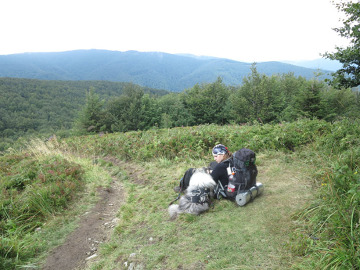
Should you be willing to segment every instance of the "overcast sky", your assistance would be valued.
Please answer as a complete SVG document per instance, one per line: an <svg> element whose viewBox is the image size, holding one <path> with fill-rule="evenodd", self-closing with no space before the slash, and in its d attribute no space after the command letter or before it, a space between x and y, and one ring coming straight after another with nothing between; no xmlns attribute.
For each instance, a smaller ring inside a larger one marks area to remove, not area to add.
<svg viewBox="0 0 360 270"><path fill-rule="evenodd" d="M0 0L0 55L27 52L50 52L83 49L101 49L121 51L133 50L144 51L156 51L172 53L185 53L226 58L247 62L295 60L309 60L321 58L320 54L334 51L335 46L345 46L347 41L337 35L332 28L340 26L339 19L342 15L337 10L330 0L97 0Z"/></svg>

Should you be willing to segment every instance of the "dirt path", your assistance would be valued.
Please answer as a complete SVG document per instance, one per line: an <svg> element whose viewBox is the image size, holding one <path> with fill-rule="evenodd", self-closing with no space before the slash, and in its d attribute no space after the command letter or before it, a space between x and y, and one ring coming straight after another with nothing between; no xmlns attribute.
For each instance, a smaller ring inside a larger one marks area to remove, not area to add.
<svg viewBox="0 0 360 270"><path fill-rule="evenodd" d="M88 261L96 259L98 246L107 240L118 221L116 215L124 199L124 195L122 187L114 176L110 188L101 188L98 190L100 198L94 207L82 217L78 228L69 235L63 244L52 250L42 270L64 270L83 269ZM115 165L125 169L124 163L112 158L107 159ZM136 173L129 176L137 180Z"/></svg>

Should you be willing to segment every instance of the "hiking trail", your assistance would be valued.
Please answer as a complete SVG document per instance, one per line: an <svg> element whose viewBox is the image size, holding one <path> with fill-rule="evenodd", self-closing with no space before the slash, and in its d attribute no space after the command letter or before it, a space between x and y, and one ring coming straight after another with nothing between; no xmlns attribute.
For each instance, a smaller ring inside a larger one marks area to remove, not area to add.
<svg viewBox="0 0 360 270"><path fill-rule="evenodd" d="M67 236L64 243L50 251L46 261L41 269L46 270L63 270L84 269L89 261L96 260L99 245L109 240L111 234L119 220L116 215L125 198L123 189L117 178L112 175L112 181L110 187L106 188L97 188L99 199L95 205L87 212L83 214L77 228ZM114 166L119 166L122 170L126 170L132 181L140 181L139 172L135 167L135 165L126 163L117 159L108 157L106 160L112 162Z"/></svg>

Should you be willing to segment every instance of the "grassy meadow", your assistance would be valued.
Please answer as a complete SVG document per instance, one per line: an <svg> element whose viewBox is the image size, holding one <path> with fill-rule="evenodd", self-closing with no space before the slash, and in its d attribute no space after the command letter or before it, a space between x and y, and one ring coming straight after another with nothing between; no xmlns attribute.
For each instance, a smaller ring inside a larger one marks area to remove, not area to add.
<svg viewBox="0 0 360 270"><path fill-rule="evenodd" d="M9 151L0 156L1 195L0 199L1 265L4 269L35 269L40 266L50 249L61 243L62 239L75 227L80 215L89 209L97 199L96 186L108 186L113 176L125 187L126 201L118 211L119 222L114 231L111 240L101 246L98 257L87 265L87 269L126 269L131 266L140 269L359 269L360 183L359 169L360 151L360 130L358 121L345 120L333 123L315 120L301 120L296 122L271 125L230 125L224 126L210 125L75 137L47 142L33 141L19 150ZM211 148L218 143L224 143L232 152L245 146L257 152L258 180L266 186L263 194L242 208L227 200L215 201L214 207L201 216L182 215L175 220L170 220L167 211L168 204L178 195L172 190L188 167L204 167L212 161ZM126 162L137 174L138 181L133 181L132 174L116 164L115 159Z"/></svg>

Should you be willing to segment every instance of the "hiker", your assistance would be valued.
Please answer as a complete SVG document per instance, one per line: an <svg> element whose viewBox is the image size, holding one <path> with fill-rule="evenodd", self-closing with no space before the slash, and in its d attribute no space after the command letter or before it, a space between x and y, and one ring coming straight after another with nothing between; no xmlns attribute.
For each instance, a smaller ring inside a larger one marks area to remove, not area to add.
<svg viewBox="0 0 360 270"><path fill-rule="evenodd" d="M190 182L195 182L191 178L194 173L200 170L206 174L210 174L211 178L215 181L216 185L213 190L209 194L210 198L214 198L219 199L224 198L236 201L238 205L242 206L263 192L264 188L262 184L255 181L258 173L256 165L255 166L256 154L251 149L245 148L239 149L233 154L229 151L227 147L221 144L213 146L212 154L215 161L210 163L209 167L200 169L192 168L188 169L182 178L181 178L179 186L175 187L174 190L179 193L178 197L173 201L170 204L179 199L181 192L185 192Z"/></svg>
<svg viewBox="0 0 360 270"><path fill-rule="evenodd" d="M204 171L209 172L213 179L217 184L220 181L222 188L225 189L228 184L228 177L227 168L229 165L229 161L226 161L233 155L229 152L227 147L221 144L215 145L212 150L212 153L215 161L210 163L209 168L203 168ZM186 189L189 184L190 179L193 173L195 172L196 168L191 168L186 171L184 175L180 181L180 185L175 187L174 190L176 192L182 192Z"/></svg>
<svg viewBox="0 0 360 270"><path fill-rule="evenodd" d="M227 147L221 144L217 144L219 145L214 146L212 150L212 154L217 164L213 165L213 163L209 166L213 167L211 173L210 173L213 179L216 183L220 183L225 190L227 186L229 181L229 177L228 174L227 169L229 166L229 158L233 157L231 151L230 153Z"/></svg>

